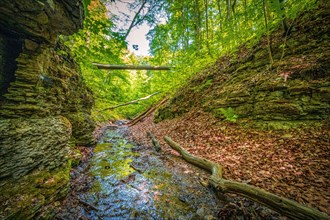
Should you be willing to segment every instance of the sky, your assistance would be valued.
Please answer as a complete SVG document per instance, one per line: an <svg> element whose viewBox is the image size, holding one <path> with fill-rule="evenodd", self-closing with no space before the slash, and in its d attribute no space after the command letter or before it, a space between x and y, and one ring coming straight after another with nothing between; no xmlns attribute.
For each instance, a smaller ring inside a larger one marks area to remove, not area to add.
<svg viewBox="0 0 330 220"><path fill-rule="evenodd" d="M136 55L141 55L145 56L150 55L149 52L149 42L146 38L146 34L149 32L150 28L145 22L141 25L133 28L127 38L128 45L128 49L133 53ZM122 13L128 14L130 17L130 21L126 25L125 22L121 22L116 25L120 28L123 28L127 30L130 24L131 20L133 20L135 13L134 11L130 11L126 4L119 1L115 1L115 2L110 3L107 8L111 13L116 15L123 19L120 20L124 20ZM134 50L132 45L138 45L138 50ZM133 0L126 0L126 2L133 2Z"/></svg>

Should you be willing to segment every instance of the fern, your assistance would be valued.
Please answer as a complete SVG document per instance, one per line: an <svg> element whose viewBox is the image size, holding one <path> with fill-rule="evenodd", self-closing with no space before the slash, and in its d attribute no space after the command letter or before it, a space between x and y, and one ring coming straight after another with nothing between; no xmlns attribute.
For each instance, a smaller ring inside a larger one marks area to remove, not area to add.
<svg viewBox="0 0 330 220"><path fill-rule="evenodd" d="M232 122L236 122L238 118L238 115L236 115L233 108L230 107L226 109L222 108L219 109L221 113L222 113L225 118L225 120Z"/></svg>

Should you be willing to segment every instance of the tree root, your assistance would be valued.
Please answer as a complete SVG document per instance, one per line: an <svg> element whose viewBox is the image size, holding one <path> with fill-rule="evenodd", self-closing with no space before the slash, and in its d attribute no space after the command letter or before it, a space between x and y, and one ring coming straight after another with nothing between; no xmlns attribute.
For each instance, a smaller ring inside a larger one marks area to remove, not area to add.
<svg viewBox="0 0 330 220"><path fill-rule="evenodd" d="M93 205L88 203L84 201L79 199L78 201L84 205L91 208L92 209L98 211L100 211L100 209L99 209Z"/></svg>
<svg viewBox="0 0 330 220"><path fill-rule="evenodd" d="M149 131L148 130L147 134L152 140L152 142L154 146L156 151L159 152L161 149L160 145L158 141L154 135Z"/></svg>
<svg viewBox="0 0 330 220"><path fill-rule="evenodd" d="M304 206L292 200L287 199L268 192L264 190L244 183L240 183L235 181L227 180L222 178L222 166L205 159L194 156L190 154L178 144L169 137L164 137L164 139L169 146L173 149L180 153L185 160L190 163L211 172L211 176L209 180L210 185L214 188L218 190L223 193L234 193L250 199L282 214L293 219L319 219L330 220L330 217L325 213L319 211L315 209Z"/></svg>

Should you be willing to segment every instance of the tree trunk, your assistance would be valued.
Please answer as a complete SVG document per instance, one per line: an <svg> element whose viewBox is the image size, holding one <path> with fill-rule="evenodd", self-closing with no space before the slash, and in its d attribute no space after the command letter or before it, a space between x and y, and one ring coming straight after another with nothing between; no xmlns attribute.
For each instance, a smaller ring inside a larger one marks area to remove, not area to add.
<svg viewBox="0 0 330 220"><path fill-rule="evenodd" d="M274 62L272 54L271 40L270 37L268 21L268 13L266 12L269 12L268 3L267 5L265 1L268 1L266 0L261 1L263 2L263 10L265 26L266 30L266 34L268 45L268 51L270 62L270 66L272 66Z"/></svg>
<svg viewBox="0 0 330 220"><path fill-rule="evenodd" d="M247 184L236 182L237 181L226 180L222 178L222 166L205 159L193 156L190 154L178 144L172 140L168 137L164 137L164 140L168 143L170 147L179 152L186 161L199 167L211 172L211 176L209 180L211 186L220 191L224 193L235 193L250 199L258 203L266 206L284 215L294 219L316 219L329 220L330 218L328 215L317 210L302 205L292 200L287 199L268 192L264 190Z"/></svg>
<svg viewBox="0 0 330 220"><path fill-rule="evenodd" d="M220 27L221 33L223 29L222 24L222 14L220 0L217 0L217 4L219 16Z"/></svg>
<svg viewBox="0 0 330 220"><path fill-rule="evenodd" d="M206 45L208 52L208 53L212 58L212 53L211 53L209 41L210 41L209 36L209 25L208 10L208 0L204 0L205 8L205 23L206 39Z"/></svg>
<svg viewBox="0 0 330 220"><path fill-rule="evenodd" d="M231 16L231 0L226 0L227 8L227 20L230 20Z"/></svg>
<svg viewBox="0 0 330 220"><path fill-rule="evenodd" d="M198 0L194 0L194 17L195 23L194 21L195 33L195 39L197 51L196 51L198 54L201 48L201 44L200 31L200 18L201 20L200 16L199 7L199 2Z"/></svg>
<svg viewBox="0 0 330 220"><path fill-rule="evenodd" d="M164 66L158 66L140 65L118 65L106 64L92 63L92 64L100 69L117 70L169 70L174 67Z"/></svg>
<svg viewBox="0 0 330 220"><path fill-rule="evenodd" d="M235 9L237 1L238 0L234 0L232 5L232 9L233 15L234 16L236 12L235 13Z"/></svg>
<svg viewBox="0 0 330 220"><path fill-rule="evenodd" d="M289 30L286 17L286 13L284 5L283 0L278 0L278 4L280 15L282 18L281 22L283 30L283 34L287 35L288 34L288 30Z"/></svg>

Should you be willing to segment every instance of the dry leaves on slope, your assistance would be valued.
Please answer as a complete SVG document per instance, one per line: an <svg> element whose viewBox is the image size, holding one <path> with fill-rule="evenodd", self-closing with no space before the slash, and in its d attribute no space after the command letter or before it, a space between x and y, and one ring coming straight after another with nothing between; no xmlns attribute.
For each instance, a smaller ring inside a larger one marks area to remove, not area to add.
<svg viewBox="0 0 330 220"><path fill-rule="evenodd" d="M150 144L150 140L146 137L146 131L151 131L159 140L164 151L171 153L175 153L166 144L163 140L163 136L169 136L194 155L202 157L224 165L224 176L229 179L246 182L282 196L295 200L299 202L319 209L330 214L330 164L329 160L330 156L329 131L320 129L300 130L281 132L272 132L249 129L245 129L237 125L223 122L221 123L210 114L198 111L192 111L182 117L164 121L157 124L153 124L153 116L150 116L131 128L132 135L137 142L145 144Z"/></svg>

